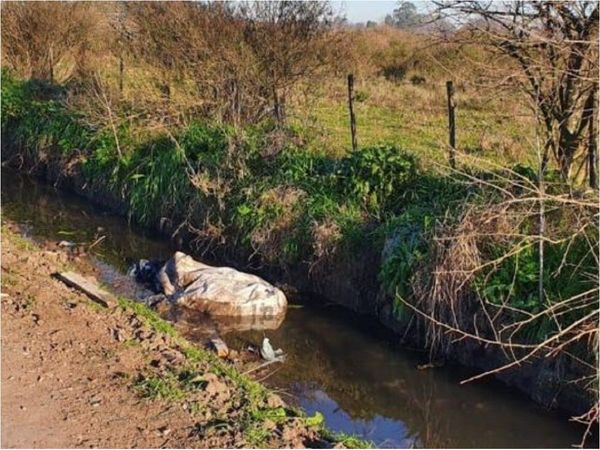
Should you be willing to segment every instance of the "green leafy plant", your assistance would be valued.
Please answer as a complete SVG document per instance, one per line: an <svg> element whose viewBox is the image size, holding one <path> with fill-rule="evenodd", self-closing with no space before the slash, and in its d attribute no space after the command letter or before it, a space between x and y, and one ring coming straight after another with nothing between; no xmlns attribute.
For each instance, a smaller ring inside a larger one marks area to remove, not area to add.
<svg viewBox="0 0 600 450"><path fill-rule="evenodd" d="M337 174L345 194L355 196L363 202L367 209L379 215L385 211L393 211L398 208L403 196L403 191L416 179L418 171L416 158L410 154L390 145L377 146L364 148L350 153L348 157L341 160Z"/></svg>

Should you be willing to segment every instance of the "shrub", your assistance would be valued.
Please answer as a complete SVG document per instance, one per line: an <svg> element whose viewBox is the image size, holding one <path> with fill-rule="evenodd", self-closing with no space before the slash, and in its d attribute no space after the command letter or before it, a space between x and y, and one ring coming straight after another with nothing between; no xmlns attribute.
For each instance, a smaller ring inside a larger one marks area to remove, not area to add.
<svg viewBox="0 0 600 450"><path fill-rule="evenodd" d="M448 216L458 218L464 205L474 201L474 194L478 192L477 188L463 184L460 180L449 176L444 177L421 174L407 192L405 206L399 214L388 221L383 228L386 242L383 252L383 260L380 278L386 291L393 296L399 295L406 300L414 299L416 285L413 278L419 270L430 263L434 250L433 245L437 222L445 220ZM396 303L396 313L402 312L402 303Z"/></svg>
<svg viewBox="0 0 600 450"><path fill-rule="evenodd" d="M539 297L540 264L538 245L529 246L507 258L500 259L513 249L514 244L505 242L487 246L484 250L484 260L500 260L498 264L479 272L473 283L473 288L488 302L501 308L511 307L515 318L520 319L526 314L537 314L543 312L551 305L581 296L597 287L598 264L595 256L590 249L598 247L597 228L594 232L582 233L562 242L547 242L544 247L544 267L543 271L544 289L544 299ZM528 341L537 341L545 339L548 334L559 331L561 327L566 327L589 312L591 307L582 308L583 304L566 314L562 314L559 320L551 320L551 314L546 314L531 323L524 331Z"/></svg>
<svg viewBox="0 0 600 450"><path fill-rule="evenodd" d="M391 145L382 145L363 148L352 152L340 161L337 175L343 195L358 198L369 211L379 216L384 213L397 210L403 197L403 192L417 177L418 164L414 156Z"/></svg>
<svg viewBox="0 0 600 450"><path fill-rule="evenodd" d="M413 75L412 77L411 75L410 82L414 85L420 85L425 83L426 82L426 78L422 76L418 75Z"/></svg>
<svg viewBox="0 0 600 450"><path fill-rule="evenodd" d="M357 102L365 102L369 97L369 93L365 91L359 90L357 90L354 96L354 100Z"/></svg>
<svg viewBox="0 0 600 450"><path fill-rule="evenodd" d="M403 80L407 72L407 68L402 65L390 64L382 68L380 74L384 76L387 80L395 82L399 82Z"/></svg>
<svg viewBox="0 0 600 450"><path fill-rule="evenodd" d="M21 81L13 78L8 71L2 70L2 135L11 145L15 145L29 152L58 150L62 155L66 155L76 150L85 150L94 132L82 123L80 115L66 108L61 100L62 90L56 86L40 81Z"/></svg>

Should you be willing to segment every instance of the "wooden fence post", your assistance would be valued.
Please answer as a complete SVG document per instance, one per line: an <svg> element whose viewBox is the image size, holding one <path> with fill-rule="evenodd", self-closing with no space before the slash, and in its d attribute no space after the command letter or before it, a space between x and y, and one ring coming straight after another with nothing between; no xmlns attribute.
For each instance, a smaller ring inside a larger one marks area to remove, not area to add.
<svg viewBox="0 0 600 450"><path fill-rule="evenodd" d="M348 80L348 101L350 118L350 122L352 145L352 150L356 151L357 147L356 128L356 122L353 105L354 97L354 91L353 93L354 85L354 79L353 74L349 74L347 78Z"/></svg>
<svg viewBox="0 0 600 450"><path fill-rule="evenodd" d="M595 98L595 90L591 94L591 115L589 125L588 160L588 179L590 187L594 189L598 187L597 172L597 136L596 132L597 108L597 104Z"/></svg>
<svg viewBox="0 0 600 450"><path fill-rule="evenodd" d="M50 82L53 83L54 81L54 59L53 48L54 47L50 46L49 51L49 68Z"/></svg>
<svg viewBox="0 0 600 450"><path fill-rule="evenodd" d="M123 57L124 56L120 55L119 60L119 92L122 97L123 94L124 74L124 62Z"/></svg>
<svg viewBox="0 0 600 450"><path fill-rule="evenodd" d="M449 136L449 162L451 167L454 168L456 167L455 157L456 147L456 133L455 114L455 110L456 106L454 100L454 87L452 81L446 81L447 92L448 112Z"/></svg>

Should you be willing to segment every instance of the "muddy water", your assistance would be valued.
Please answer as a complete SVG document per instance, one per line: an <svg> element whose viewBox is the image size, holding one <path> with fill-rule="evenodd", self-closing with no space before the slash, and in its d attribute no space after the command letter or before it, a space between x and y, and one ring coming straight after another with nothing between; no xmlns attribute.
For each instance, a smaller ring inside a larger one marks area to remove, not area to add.
<svg viewBox="0 0 600 450"><path fill-rule="evenodd" d="M282 347L288 355L286 362L273 369L266 381L309 412L321 411L332 430L358 434L382 447L566 447L579 441L582 429L562 418L544 411L497 382L489 382L462 386L458 383L466 374L463 369L449 366L419 371L416 366L426 361L426 356L396 348L391 337L383 332L380 325L346 312L321 299L297 299L282 323L265 324L267 329L260 331L230 331L225 337L232 347L239 348L258 343L267 335L275 347ZM2 217L18 222L33 239L90 243L105 235L92 252L105 269L112 267L122 272L134 261L141 258L167 258L175 248L164 240L128 225L126 221L91 205L82 199L2 169ZM185 333L193 339L195 332L195 319L187 315L185 319ZM205 318L196 325L203 331ZM176 313L172 318L180 320Z"/></svg>

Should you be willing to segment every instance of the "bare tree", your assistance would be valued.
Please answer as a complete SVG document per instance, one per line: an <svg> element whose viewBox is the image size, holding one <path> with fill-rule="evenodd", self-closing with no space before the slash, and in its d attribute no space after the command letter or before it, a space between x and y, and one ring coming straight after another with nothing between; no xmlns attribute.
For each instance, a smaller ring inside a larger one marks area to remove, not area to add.
<svg viewBox="0 0 600 450"><path fill-rule="evenodd" d="M338 32L332 27L334 15L330 6L327 2L303 2L274 1L268 2L229 3L209 2L129 3L125 5L127 15L132 24L132 49L136 57L161 69L165 85L169 86L171 77L193 80L197 86L199 99L206 113L234 123L258 121L268 115L270 106L276 119L282 123L285 119L285 105L290 89L302 80L314 80L320 71L332 63Z"/></svg>
<svg viewBox="0 0 600 450"><path fill-rule="evenodd" d="M512 59L521 70L512 78L530 99L545 133L542 169L546 168L550 155L554 156L563 177L567 179L571 176L574 162L580 155L580 149L587 147L588 151L593 151L585 134L592 126L592 118L597 105L594 100L598 85L598 24L599 16L598 3L591 1L542 1L487 2L458 0L446 2L437 2L439 17L462 25L461 31L470 39L488 46L495 51ZM588 172L591 180L596 178L595 167L590 166ZM582 158L583 162L594 158Z"/></svg>
<svg viewBox="0 0 600 450"><path fill-rule="evenodd" d="M598 320L600 311L598 269L598 197L590 192L579 192L577 196L562 193L557 185L553 190L540 189L535 181L514 171L464 153L457 153L458 157L476 172L442 166L444 170L451 170L458 178L491 194L486 202L468 202L455 222L455 216L448 216L438 223L431 243L430 258L419 265L410 280L414 295L404 298L397 293L396 300L417 316L413 324L425 324L428 345L432 353L444 354L463 345L476 344L497 357L498 365L466 379L463 383L541 363L553 368L557 393L575 389L590 409L581 415L584 404L577 406L580 416L572 418L587 425L581 444L590 436L600 411L598 392ZM541 241L554 249L552 259L546 270L543 299L537 296L538 276L535 251ZM551 220L545 235L538 234L532 225L537 222L540 201Z"/></svg>
<svg viewBox="0 0 600 450"><path fill-rule="evenodd" d="M322 1L297 2L293 1L277 1L257 2L242 4L241 13L245 23L245 40L252 49L259 65L261 76L265 83L265 88L271 93L274 116L280 123L286 119L285 107L290 88L301 80L312 79L324 68L331 64L337 40L333 26L335 15L329 3Z"/></svg>
<svg viewBox="0 0 600 450"><path fill-rule="evenodd" d="M196 85L198 102L206 114L234 123L259 120L265 113L265 99L252 50L244 42L244 26L233 3L220 3L178 2L160 3L156 2L140 3L126 3L126 13L131 25L131 48L133 57L159 69L163 92L168 98L172 82L191 80Z"/></svg>
<svg viewBox="0 0 600 450"><path fill-rule="evenodd" d="M194 63L202 61L201 55L202 41L198 42L197 30L203 26L205 22L202 12L204 5L184 2L165 3L161 2L132 2L124 4L125 21L129 22L130 33L125 33L131 36L130 47L133 56L139 60L150 64L160 72L159 87L167 99L170 97L171 77L181 77Z"/></svg>

